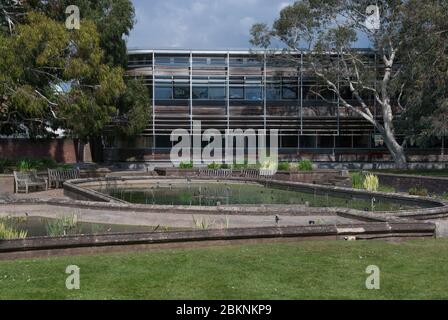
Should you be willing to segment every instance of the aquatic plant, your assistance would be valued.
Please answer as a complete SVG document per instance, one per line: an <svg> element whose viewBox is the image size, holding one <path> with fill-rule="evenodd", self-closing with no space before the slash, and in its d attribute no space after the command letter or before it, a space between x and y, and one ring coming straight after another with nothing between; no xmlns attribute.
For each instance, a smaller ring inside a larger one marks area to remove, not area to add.
<svg viewBox="0 0 448 320"><path fill-rule="evenodd" d="M379 187L379 178L376 176L372 174L369 174L365 176L365 178L363 184L364 189L368 191L374 192L378 191Z"/></svg>
<svg viewBox="0 0 448 320"><path fill-rule="evenodd" d="M62 236L66 236L73 233L77 231L78 224L78 220L77 215L73 214L72 215L62 216L56 219L51 220L47 221L46 226L47 235L53 237Z"/></svg>
<svg viewBox="0 0 448 320"><path fill-rule="evenodd" d="M362 172L356 172L351 174L352 182L352 187L355 189L362 189L364 188L364 184L365 176Z"/></svg>
<svg viewBox="0 0 448 320"><path fill-rule="evenodd" d="M19 230L12 226L8 225L8 218L3 218L1 219L0 220L0 239L5 240L21 239L25 239L27 236L28 232L24 230Z"/></svg>
<svg viewBox="0 0 448 320"><path fill-rule="evenodd" d="M414 187L410 189L409 190L409 194L415 196L428 197L429 195L429 193L427 189L420 187Z"/></svg>
<svg viewBox="0 0 448 320"><path fill-rule="evenodd" d="M202 218L196 219L194 215L193 218L194 227L197 229L204 230L207 230L211 228L215 223L215 221L214 220L210 220L206 218Z"/></svg>

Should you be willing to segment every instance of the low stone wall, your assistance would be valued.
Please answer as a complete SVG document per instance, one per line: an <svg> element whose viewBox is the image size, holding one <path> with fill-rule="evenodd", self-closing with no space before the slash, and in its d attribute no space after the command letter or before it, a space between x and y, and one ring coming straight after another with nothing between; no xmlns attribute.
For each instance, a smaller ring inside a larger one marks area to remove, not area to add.
<svg viewBox="0 0 448 320"><path fill-rule="evenodd" d="M339 183L348 187L351 186L351 181L349 181L348 173L343 170L315 170L310 172L302 171L278 171L273 177L274 180L298 182L313 184L320 184ZM155 172L160 176L165 177L197 177L199 174L199 169L161 168L155 168ZM242 176L242 170L233 170L233 176L236 177ZM346 179L348 181L344 181L344 176Z"/></svg>
<svg viewBox="0 0 448 320"><path fill-rule="evenodd" d="M343 239L350 236L359 239L411 238L422 237L434 237L436 229L433 223L405 222L403 223L379 223L344 225L333 225L286 227L273 227L257 228L189 231L152 233L118 234L102 235L88 235L46 238L33 238L18 240L0 241L0 253L5 253L29 251L86 247L119 246L143 244L177 243L182 242L195 242L231 240L291 238L307 239L312 238Z"/></svg>
<svg viewBox="0 0 448 320"><path fill-rule="evenodd" d="M427 189L429 193L441 195L448 193L448 178L420 176L404 175L391 174L375 173L379 178L381 184L388 185L394 187L396 191L403 192L408 192L412 188L422 188Z"/></svg>
<svg viewBox="0 0 448 320"><path fill-rule="evenodd" d="M141 185L148 187L155 184L159 181L166 184L172 184L180 182L186 182L186 178L160 177L130 177L114 178L93 179L86 179L70 181L64 184L64 194L73 199L85 201L112 202L122 202L118 209L125 210L168 210L183 213L191 213L191 210L200 211L209 213L215 211L220 214L227 214L231 211L240 212L246 210L241 206L237 206L226 209L226 206L218 207L198 207L192 208L188 206L156 206L131 204L121 201L115 201L116 199L95 191L91 188L109 187L107 188L131 187ZM404 195L378 192L370 192L363 190L359 190L336 187L285 181L265 181L258 179L243 178L239 177L227 178L224 180L218 180L215 178L197 177L193 180L200 182L212 182L221 183L225 181L236 183L268 183L268 186L322 195L336 196L349 199L362 199L370 201L373 197L380 201L392 201L406 205L416 205L423 208L413 210L413 212L423 215L427 212L433 214L435 209L438 214L448 213L448 205L442 201L435 199ZM306 210L311 211L316 209L302 207L302 211ZM384 213L393 216L394 212ZM328 212L331 208L325 208Z"/></svg>

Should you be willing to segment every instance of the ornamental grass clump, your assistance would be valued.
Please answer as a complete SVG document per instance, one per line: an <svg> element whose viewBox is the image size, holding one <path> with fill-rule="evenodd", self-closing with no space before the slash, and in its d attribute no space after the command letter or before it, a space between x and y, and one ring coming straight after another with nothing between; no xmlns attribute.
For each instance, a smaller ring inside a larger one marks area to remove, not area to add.
<svg viewBox="0 0 448 320"><path fill-rule="evenodd" d="M369 174L365 176L365 178L363 184L364 189L368 191L374 192L378 191L379 187L379 178L376 176L372 174Z"/></svg>

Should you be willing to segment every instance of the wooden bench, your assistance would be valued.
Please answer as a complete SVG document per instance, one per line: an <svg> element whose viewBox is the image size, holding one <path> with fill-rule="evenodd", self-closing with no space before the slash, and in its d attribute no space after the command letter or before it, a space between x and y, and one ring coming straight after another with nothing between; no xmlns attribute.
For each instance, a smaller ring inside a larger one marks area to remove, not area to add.
<svg viewBox="0 0 448 320"><path fill-rule="evenodd" d="M53 169L48 169L48 179L49 187L52 188L57 188L62 187L63 183L66 181L70 180L79 179L80 177L80 172L78 168L74 169L63 170Z"/></svg>
<svg viewBox="0 0 448 320"><path fill-rule="evenodd" d="M36 171L24 172L20 172L14 171L15 187L15 193L19 193L24 191L25 193L29 193L29 191L31 187L35 187L37 189L41 187L46 189L44 190L48 190L48 180L43 178L38 177Z"/></svg>
<svg viewBox="0 0 448 320"><path fill-rule="evenodd" d="M233 172L232 173L232 169L200 169L199 172L199 176L214 177L231 177Z"/></svg>

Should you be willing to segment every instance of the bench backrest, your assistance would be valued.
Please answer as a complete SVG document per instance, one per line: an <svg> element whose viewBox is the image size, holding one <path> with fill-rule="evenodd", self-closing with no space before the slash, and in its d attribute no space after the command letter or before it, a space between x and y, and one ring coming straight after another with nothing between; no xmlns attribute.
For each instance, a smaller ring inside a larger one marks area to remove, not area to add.
<svg viewBox="0 0 448 320"><path fill-rule="evenodd" d="M59 169L48 169L48 174L50 182L51 181L64 181L64 182L68 180L79 179L80 177L80 173L79 169L57 170Z"/></svg>
<svg viewBox="0 0 448 320"><path fill-rule="evenodd" d="M14 177L16 181L31 181L31 172L24 172L14 171Z"/></svg>
<svg viewBox="0 0 448 320"><path fill-rule="evenodd" d="M201 176L214 177L228 177L232 176L232 169L200 169L199 171L199 175Z"/></svg>

